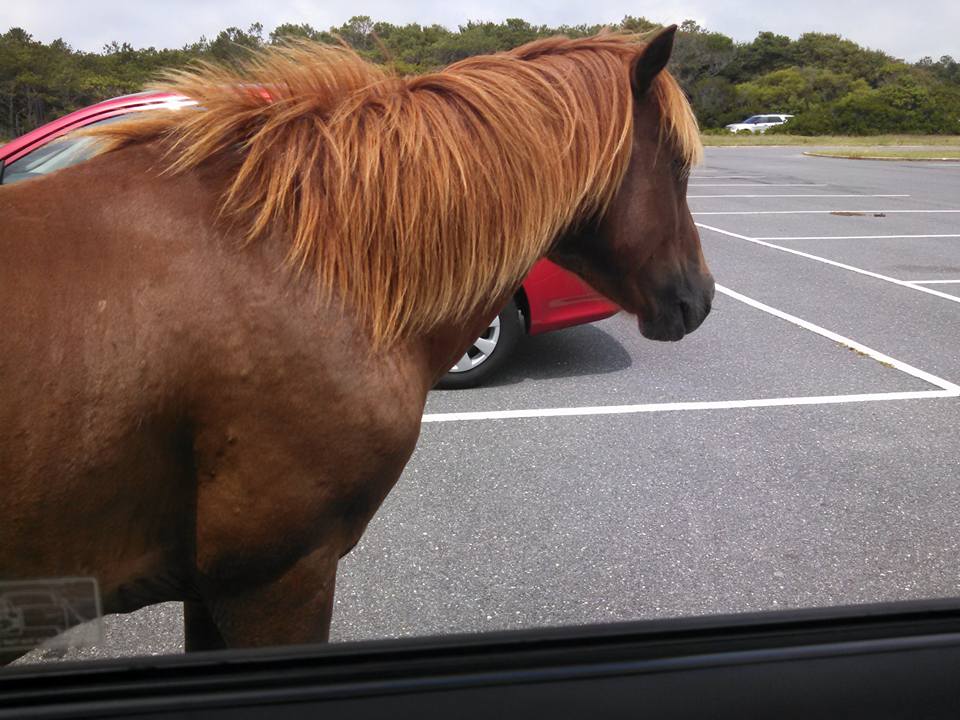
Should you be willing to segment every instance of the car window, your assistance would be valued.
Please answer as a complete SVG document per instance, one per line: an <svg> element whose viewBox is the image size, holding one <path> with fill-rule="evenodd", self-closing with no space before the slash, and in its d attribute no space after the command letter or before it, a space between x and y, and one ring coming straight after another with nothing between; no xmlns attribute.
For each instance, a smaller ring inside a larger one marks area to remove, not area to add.
<svg viewBox="0 0 960 720"><path fill-rule="evenodd" d="M360 32L365 21L346 25L342 34L361 54L306 48L254 53L249 76L200 70L164 92L61 113L79 92L51 63L36 61L51 124L8 148L0 188L0 666L5 650L22 663L168 654L241 645L363 640L671 618L960 595L960 166L815 157L818 131L875 133L915 112L869 113L900 81L928 78L921 128L957 123L932 69L884 60L883 84L874 85L877 54L851 55L849 78L823 100L816 87L838 73L835 52L855 52L840 35L759 36L754 47L689 30L679 36L647 109L636 108L623 65L654 51L621 48L619 36L546 42L490 60L474 54L518 45L543 27L469 25L470 33L409 24L381 35ZM196 49L52 53L81 72L103 65L104 89L126 87L146 69L217 58L243 67L248 51L231 32ZM79 129L141 117L147 132L116 156L87 160L106 144ZM15 136L42 118L22 116L40 90L4 89L0 137ZM787 129L784 114L740 116L744 106L797 110ZM35 46L0 38L0 60Z"/></svg>
<svg viewBox="0 0 960 720"><path fill-rule="evenodd" d="M95 151L95 139L85 136L79 135L74 132L45 144L6 166L3 173L2 184L6 185L47 174L76 164L92 157ZM129 114L110 117L84 126L86 128L102 125L128 118Z"/></svg>

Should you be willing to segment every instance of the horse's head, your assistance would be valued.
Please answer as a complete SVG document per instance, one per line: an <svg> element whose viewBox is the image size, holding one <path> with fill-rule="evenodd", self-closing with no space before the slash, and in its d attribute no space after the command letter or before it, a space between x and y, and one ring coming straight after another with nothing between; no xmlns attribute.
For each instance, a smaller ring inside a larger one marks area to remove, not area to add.
<svg viewBox="0 0 960 720"><path fill-rule="evenodd" d="M656 91L658 77L670 57L676 26L661 31L639 54L630 68L633 103L633 129L632 150L622 183L602 215L561 238L549 254L550 259L575 272L630 313L637 315L643 336L657 340L677 340L698 327L710 311L715 285L702 253L699 236L686 201L689 156L674 138L664 137L664 113L677 111L675 107L663 107L666 93Z"/></svg>

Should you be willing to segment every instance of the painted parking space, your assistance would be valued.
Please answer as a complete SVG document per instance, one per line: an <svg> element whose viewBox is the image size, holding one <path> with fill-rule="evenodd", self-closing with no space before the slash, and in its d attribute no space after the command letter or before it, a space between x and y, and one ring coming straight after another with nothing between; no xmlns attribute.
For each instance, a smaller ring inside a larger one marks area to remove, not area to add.
<svg viewBox="0 0 960 720"><path fill-rule="evenodd" d="M960 303L954 287L940 281L958 276L956 242L960 233L906 232L917 225L916 217L947 217L946 229L957 230L954 220L960 209L939 207L937 203L906 193L848 192L852 188L780 175L772 180L794 180L798 182L768 182L768 175L756 172L737 173L708 167L699 170L691 180L690 206L701 233L735 243L749 243L758 254L781 252L841 273L851 273L943 301ZM859 394L831 392L770 393L756 378L777 390L777 370L790 380L795 390L804 386L804 378L816 378L814 384L842 382L842 372L825 366L832 362L830 348L813 346L806 351L788 350L782 356L803 359L807 366L802 369L781 364L767 365L758 373L751 348L791 343L790 333L779 322L770 327L755 319L730 321L735 311L722 314L720 301L710 327L685 340L679 351L669 347L670 359L665 376L657 376L657 363L649 361L648 343L620 332L620 347L627 351L619 368L578 379L582 396L590 396L591 404L570 403L565 383L530 377L524 388L523 378L512 377L473 393L434 393L428 400L424 422L447 422L690 410L695 411L763 406L801 402L800 398L831 398ZM885 218L891 215L906 229L892 237L872 235L784 235L790 245L773 242L779 237L762 233L808 226L810 218L817 218L824 232L843 232L836 227L849 218ZM790 316L778 308L758 302L730 287L726 296L764 310L768 318ZM891 208L844 210L844 201L851 198L880 203ZM635 372L634 362L642 366L647 382L630 384L619 381ZM796 248L800 243L827 243L822 255ZM727 352L720 338L741 337L734 353ZM888 269L918 273L905 279L878 271ZM720 224L746 228L757 236L725 229ZM952 382L939 379L938 390L957 387ZM794 327L819 327L798 317ZM607 327L619 329L622 320L609 321ZM879 270L834 258L838 255ZM699 382L682 370L693 367ZM840 348L852 340L840 335ZM820 326L821 337L833 332ZM600 325L586 332L603 332Z"/></svg>
<svg viewBox="0 0 960 720"><path fill-rule="evenodd" d="M428 401L424 422L439 422L632 413L716 410L823 402L843 402L938 396L937 391L960 392L954 386L858 343L721 286L711 323L676 345L650 343L639 336L634 319L622 315L581 331L595 343L614 343L627 352L618 368L578 378L578 385L595 400L590 406L569 406L569 378L563 371L562 347L566 343L559 334L531 340L527 348L530 358L521 358L498 384L470 391L433 392ZM536 377L534 393L518 392L525 375ZM771 357L769 337L776 336L776 354ZM636 382L638 369L644 381ZM522 408L523 401L534 405Z"/></svg>
<svg viewBox="0 0 960 720"><path fill-rule="evenodd" d="M746 241L767 249L789 253L876 277L895 283L925 286L953 285L960 274L960 259L957 254L960 243L960 233L950 232L889 232L895 228L884 227L885 234L859 234L839 235L819 234L793 235L745 235L744 223L738 223L739 233L724 229L730 223L706 218L698 222L702 230L737 240ZM955 288L948 287L938 288L931 287L924 292L943 297ZM947 225L933 229L955 230L955 225ZM770 229L754 224L751 231Z"/></svg>
<svg viewBox="0 0 960 720"><path fill-rule="evenodd" d="M955 343L945 340L945 334L952 335L958 324L959 304L952 300L929 295L905 284L897 284L795 254L774 250L707 231L702 236L705 251L717 276L723 278L729 286L794 315L814 320L823 326L952 381L960 377L960 354ZM774 346L777 340L770 336L767 341Z"/></svg>
<svg viewBox="0 0 960 720"><path fill-rule="evenodd" d="M869 277L947 300L956 301L957 297L928 285L940 284L936 281L903 279L888 273L894 271L897 275L920 274L925 278L932 275L955 276L960 269L955 264L956 249L949 244L931 248L929 244L919 248L901 243L886 247L887 252L882 255L872 248L873 252L857 253L855 248L863 248L860 244L828 248L820 254L777 243L779 238L764 240L747 236L704 223L697 223L701 230L771 250L785 253L846 271ZM835 258L852 256L859 266ZM882 270L889 268L887 273L869 269L862 265L871 265ZM937 250L941 251L939 261L935 254Z"/></svg>

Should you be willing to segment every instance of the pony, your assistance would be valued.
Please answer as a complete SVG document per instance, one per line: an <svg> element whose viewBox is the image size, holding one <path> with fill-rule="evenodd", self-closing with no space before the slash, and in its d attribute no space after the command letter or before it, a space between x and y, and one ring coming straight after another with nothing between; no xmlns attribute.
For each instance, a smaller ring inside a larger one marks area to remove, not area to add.
<svg viewBox="0 0 960 720"><path fill-rule="evenodd" d="M171 73L164 89L195 99L201 107L98 127L102 153L84 163L0 190L0 337L0 547L0 578L90 576L98 579L105 613L128 612L160 601L184 601L187 651L316 642L328 639L338 560L351 550L403 469L417 442L426 394L505 304L535 262L545 256L576 273L636 317L646 338L675 341L697 328L710 310L714 287L686 201L687 175L702 153L694 113L666 68L676 29L673 25L648 40L609 32L581 39L548 38L505 52L463 60L432 74L401 78L344 48L303 44L260 52L234 70L206 65Z"/></svg>

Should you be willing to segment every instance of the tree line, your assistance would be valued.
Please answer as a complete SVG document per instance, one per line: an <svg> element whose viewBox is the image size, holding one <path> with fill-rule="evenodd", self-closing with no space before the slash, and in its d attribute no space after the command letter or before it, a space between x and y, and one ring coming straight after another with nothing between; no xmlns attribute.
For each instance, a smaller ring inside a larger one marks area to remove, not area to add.
<svg viewBox="0 0 960 720"><path fill-rule="evenodd" d="M866 49L835 34L807 33L795 39L765 31L746 44L687 20L681 25L670 67L689 96L703 128L709 130L757 113L789 113L797 116L780 131L802 134L960 133L960 64L950 56L907 63L880 51ZM298 38L347 43L364 56L404 73L423 73L473 55L506 50L535 39L552 35L585 36L600 31L601 25L547 27L512 18L501 23L470 22L452 31L440 25L396 25L357 15L338 27L320 31L307 24L282 24L267 34L258 22L245 30L233 27L178 49L134 48L128 43L111 42L99 52L79 52L62 39L43 44L22 28L12 28L0 36L0 137L13 137L78 108L106 98L142 90L163 68L180 67L199 59L232 62L253 49ZM612 28L639 33L660 27L648 19L628 16Z"/></svg>

